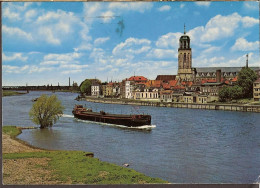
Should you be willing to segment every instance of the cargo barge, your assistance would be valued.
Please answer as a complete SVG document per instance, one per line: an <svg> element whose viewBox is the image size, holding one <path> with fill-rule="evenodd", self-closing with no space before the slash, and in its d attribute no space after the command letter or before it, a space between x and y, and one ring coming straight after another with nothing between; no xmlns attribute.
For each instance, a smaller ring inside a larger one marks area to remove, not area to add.
<svg viewBox="0 0 260 188"><path fill-rule="evenodd" d="M106 123L110 124L121 125L129 127L138 127L146 125L151 125L151 116L149 115L136 114L132 115L114 114L105 113L104 111L97 112L93 112L91 109L87 109L82 106L84 105L75 105L75 106L72 112L74 115L74 117L83 120L93 121L95 122Z"/></svg>

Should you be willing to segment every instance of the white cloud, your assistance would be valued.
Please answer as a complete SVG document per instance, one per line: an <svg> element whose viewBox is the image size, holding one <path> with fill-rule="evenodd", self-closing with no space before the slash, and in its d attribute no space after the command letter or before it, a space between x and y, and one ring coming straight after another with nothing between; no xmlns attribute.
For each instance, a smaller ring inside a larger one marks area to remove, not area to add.
<svg viewBox="0 0 260 188"><path fill-rule="evenodd" d="M259 2L253 1L246 1L245 3L244 1L244 6L246 9L253 10L259 10Z"/></svg>
<svg viewBox="0 0 260 188"><path fill-rule="evenodd" d="M237 29L239 25L238 26L240 19L241 21L241 17L239 14L235 13L232 14L227 16L218 15L211 19L210 20L206 25L205 28L205 32L202 34L201 39L202 40L206 42L214 41L214 40L226 37L232 36L234 33L235 29Z"/></svg>
<svg viewBox="0 0 260 188"><path fill-rule="evenodd" d="M65 61L44 61L39 64L41 65L56 65L69 63Z"/></svg>
<svg viewBox="0 0 260 188"><path fill-rule="evenodd" d="M256 19L252 17L247 16L242 18L242 23L244 27L251 27L255 25L259 24L259 19Z"/></svg>
<svg viewBox="0 0 260 188"><path fill-rule="evenodd" d="M259 41L252 42L248 42L247 40L243 38L238 38L240 39L237 39L235 43L231 48L232 51L249 51L258 50L259 48Z"/></svg>
<svg viewBox="0 0 260 188"><path fill-rule="evenodd" d="M36 10L32 9L28 11L25 13L25 21L28 22L32 21L32 20L37 14Z"/></svg>
<svg viewBox="0 0 260 188"><path fill-rule="evenodd" d="M77 69L75 70L68 70L60 72L63 74L74 74L82 72L82 70L81 69Z"/></svg>
<svg viewBox="0 0 260 188"><path fill-rule="evenodd" d="M40 16L37 18L36 22L38 29L38 38L44 40L48 43L54 45L58 45L62 44L63 41L68 40L68 36L69 37L76 33L75 32L76 28L80 31L80 35L84 41L86 39L89 31L87 26L80 20L80 18L75 16L74 13L70 12L66 12L62 10L58 10L56 11L51 11L45 12Z"/></svg>
<svg viewBox="0 0 260 188"><path fill-rule="evenodd" d="M7 7L3 9L3 17L6 18L10 19L11 20L21 20L20 15L19 13L15 12L11 12L10 8L8 7Z"/></svg>
<svg viewBox="0 0 260 188"><path fill-rule="evenodd" d="M143 13L147 10L150 10L153 6L153 4L149 2L111 2L108 7L110 9L120 10L125 11L136 11L142 13Z"/></svg>
<svg viewBox="0 0 260 188"><path fill-rule="evenodd" d="M20 61L18 60L22 61L26 61L28 58L29 57L24 57L22 53L13 53L13 55L11 56L6 56L3 52L2 60L5 61L12 61L16 60Z"/></svg>
<svg viewBox="0 0 260 188"><path fill-rule="evenodd" d="M101 4L98 2L86 2L83 4L84 6L83 10L84 14L84 21L88 23L92 23L94 21L94 17L99 16L100 12L102 9Z"/></svg>
<svg viewBox="0 0 260 188"><path fill-rule="evenodd" d="M28 40L32 40L33 39L31 34L29 33L27 33L19 28L15 27L7 27L9 26L2 25L2 31L5 35L9 35L11 37L15 36L15 37L17 36L24 39Z"/></svg>
<svg viewBox="0 0 260 188"><path fill-rule="evenodd" d="M150 41L146 39L128 38L126 41L119 44L114 48L112 52L114 56L115 55L124 55L128 53L133 54L139 54L145 52L147 52L150 48L151 41Z"/></svg>
<svg viewBox="0 0 260 188"><path fill-rule="evenodd" d="M213 46L207 48L200 53L204 54L208 54L216 52L221 50L221 47Z"/></svg>
<svg viewBox="0 0 260 188"><path fill-rule="evenodd" d="M53 67L39 67L34 65L30 67L29 71L30 75L32 73L39 73L47 71L50 71L54 69Z"/></svg>
<svg viewBox="0 0 260 188"><path fill-rule="evenodd" d="M43 37L44 37L47 43L55 45L59 45L61 44L61 40L56 37L58 36L54 36L54 34L52 29L48 27L40 27L39 30L39 34Z"/></svg>
<svg viewBox="0 0 260 188"><path fill-rule="evenodd" d="M40 67L33 65L32 66L26 65L22 66L18 67L20 66L3 65L3 72L8 73L14 73L18 74L23 73L35 73L33 72L39 73L45 71L50 71L54 69L51 67Z"/></svg>
<svg viewBox="0 0 260 188"><path fill-rule="evenodd" d="M177 56L178 52L176 50L164 49L154 49L150 51L148 55L147 53L147 57L152 58L162 59L167 58L173 58Z"/></svg>
<svg viewBox="0 0 260 188"><path fill-rule="evenodd" d="M199 6L209 7L210 6L210 2L200 2L202 1L198 2L200 1L194 3Z"/></svg>
<svg viewBox="0 0 260 188"><path fill-rule="evenodd" d="M76 69L81 69L89 67L87 66L89 65L84 65L70 64L61 64L60 67L61 68Z"/></svg>
<svg viewBox="0 0 260 188"><path fill-rule="evenodd" d="M179 33L169 33L165 35L160 36L159 38L156 42L156 46L160 48L176 48L174 49L178 48L179 40L179 38L184 34L177 32Z"/></svg>
<svg viewBox="0 0 260 188"><path fill-rule="evenodd" d="M82 54L81 53L73 52L73 53L57 54L49 54L44 56L44 60L47 61L68 61L66 62L74 61L76 59L80 58Z"/></svg>
<svg viewBox="0 0 260 188"><path fill-rule="evenodd" d="M210 42L233 36L234 36L236 30L239 29L240 23L244 27L251 27L256 24L258 24L258 20L252 17L241 17L238 13L234 13L226 16L218 15L217 15L209 20L206 25L205 27L201 26L196 27L187 33L190 37L193 42L194 45L201 45L201 44L206 42Z"/></svg>
<svg viewBox="0 0 260 188"><path fill-rule="evenodd" d="M109 23L114 17L114 13L111 11L107 11L103 13L101 13L101 17L103 17L104 24L105 23Z"/></svg>
<svg viewBox="0 0 260 188"><path fill-rule="evenodd" d="M6 65L2 65L3 72L6 73L19 73L20 71L20 67L16 66Z"/></svg>
<svg viewBox="0 0 260 188"><path fill-rule="evenodd" d="M181 9L185 7L185 4L183 3L181 3L180 6Z"/></svg>
<svg viewBox="0 0 260 188"><path fill-rule="evenodd" d="M104 43L110 39L109 37L105 37L101 38L97 38L94 42L94 45L99 45Z"/></svg>
<svg viewBox="0 0 260 188"><path fill-rule="evenodd" d="M164 11L168 11L172 8L168 5L163 5L165 6L161 6L160 8L157 9L162 12Z"/></svg>

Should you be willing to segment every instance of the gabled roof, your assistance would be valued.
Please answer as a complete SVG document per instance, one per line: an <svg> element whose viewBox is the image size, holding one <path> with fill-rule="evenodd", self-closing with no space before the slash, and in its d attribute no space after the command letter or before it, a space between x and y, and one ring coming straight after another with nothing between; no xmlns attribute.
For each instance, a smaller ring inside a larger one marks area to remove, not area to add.
<svg viewBox="0 0 260 188"><path fill-rule="evenodd" d="M161 87L162 81L158 80L149 80L146 84L146 86L150 87L154 87L157 88Z"/></svg>
<svg viewBox="0 0 260 188"><path fill-rule="evenodd" d="M142 76L133 76L128 79L130 81L147 81L148 79Z"/></svg>

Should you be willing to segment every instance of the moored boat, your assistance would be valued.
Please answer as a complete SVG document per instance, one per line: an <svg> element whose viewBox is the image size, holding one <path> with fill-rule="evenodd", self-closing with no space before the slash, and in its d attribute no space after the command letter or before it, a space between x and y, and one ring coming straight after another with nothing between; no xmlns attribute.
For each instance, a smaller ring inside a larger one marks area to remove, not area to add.
<svg viewBox="0 0 260 188"><path fill-rule="evenodd" d="M151 125L151 116L149 115L136 114L132 115L114 114L105 113L104 111L97 112L93 112L91 109L87 109L85 108L81 105L75 105L75 106L72 112L74 115L74 117L83 120L85 120L98 122L112 124L121 125L129 127L137 127L147 125Z"/></svg>

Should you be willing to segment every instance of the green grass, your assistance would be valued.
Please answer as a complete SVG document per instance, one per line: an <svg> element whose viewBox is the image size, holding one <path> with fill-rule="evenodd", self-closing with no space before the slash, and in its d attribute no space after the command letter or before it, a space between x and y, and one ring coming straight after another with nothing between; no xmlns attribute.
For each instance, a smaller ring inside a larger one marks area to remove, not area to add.
<svg viewBox="0 0 260 188"><path fill-rule="evenodd" d="M90 157L86 157L87 154L93 154L89 152L79 151L45 151L39 152L11 153L3 154L3 159L13 159L36 158L41 158L45 157L51 159L48 164L45 168L52 171L52 180L56 180L66 183L64 182L72 181L72 184L129 184L152 183L168 183L168 182L158 178L149 177L132 169L105 162L100 161L99 159ZM3 126L3 133L8 134L12 136L16 136L21 132L20 129L14 126ZM41 167L36 165L35 168L39 168Z"/></svg>
<svg viewBox="0 0 260 188"><path fill-rule="evenodd" d="M14 137L20 134L21 132L21 130L15 126L3 126L2 128L2 132L6 134L12 136L10 137Z"/></svg>
<svg viewBox="0 0 260 188"><path fill-rule="evenodd" d="M2 90L2 95L3 97L7 96L11 96L25 94L25 93L14 91L12 91Z"/></svg>
<svg viewBox="0 0 260 188"><path fill-rule="evenodd" d="M70 180L75 184L127 184L150 183L167 183L167 181L162 180L158 178L152 178L147 176L132 169L119 166L109 163L103 162L96 158L86 157L85 155L89 152L77 151L46 151L42 152L18 153L13 153L3 154L3 159L13 159L36 158L41 158L45 157L51 159L48 163L46 170L52 170L52 180L57 180L62 182L66 182ZM35 168L39 168L37 165Z"/></svg>

